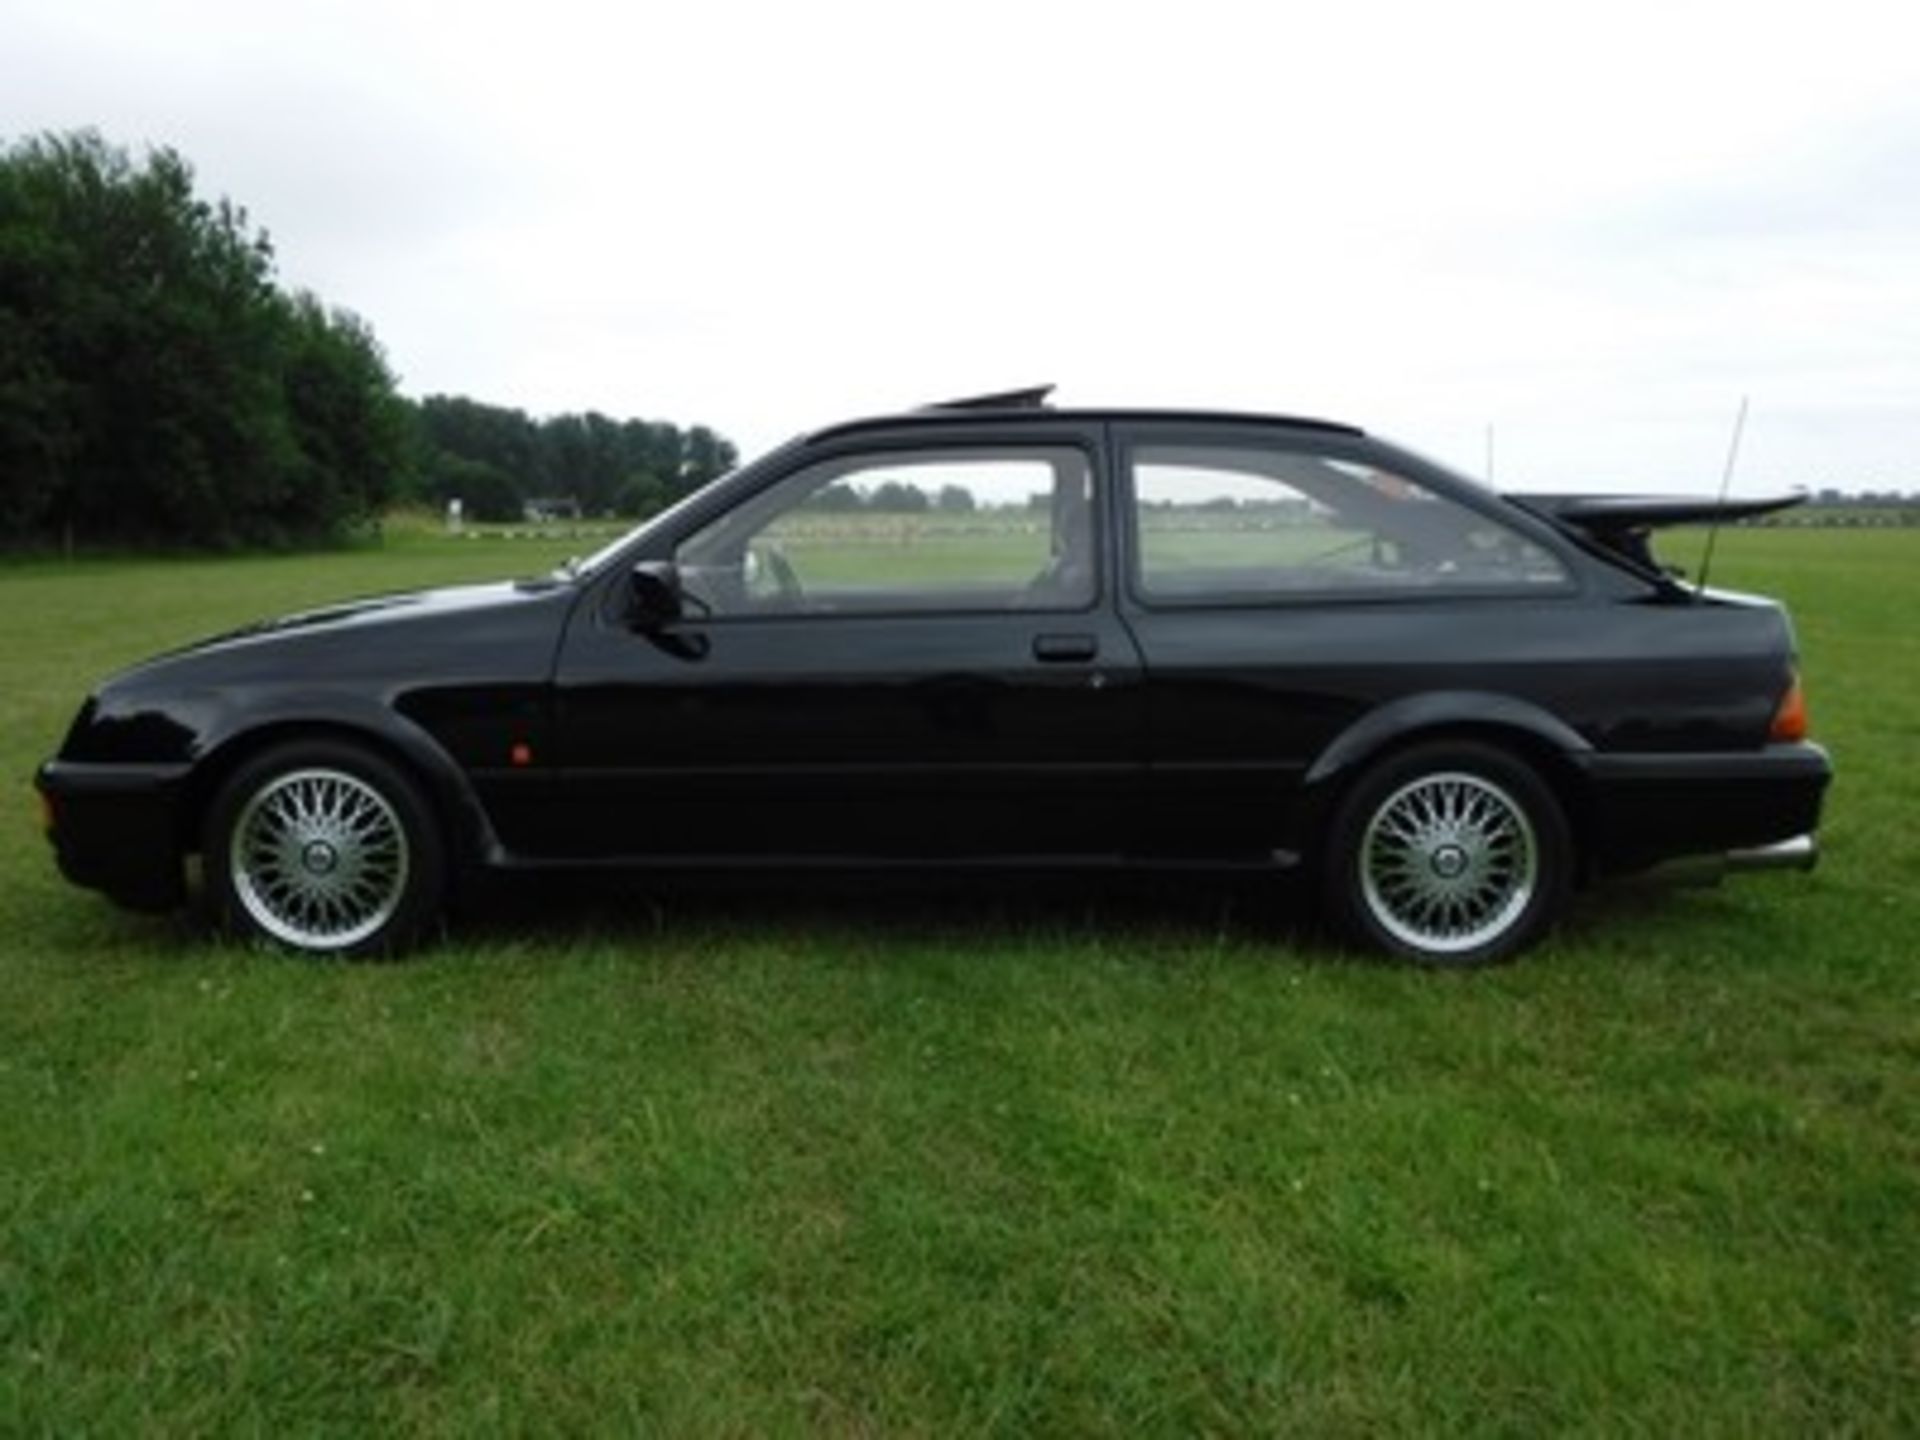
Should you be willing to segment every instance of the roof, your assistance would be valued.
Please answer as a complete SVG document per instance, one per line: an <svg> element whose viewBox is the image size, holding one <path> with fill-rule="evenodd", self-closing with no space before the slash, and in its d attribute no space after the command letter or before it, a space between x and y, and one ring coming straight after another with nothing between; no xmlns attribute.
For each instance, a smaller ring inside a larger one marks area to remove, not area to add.
<svg viewBox="0 0 1920 1440"><path fill-rule="evenodd" d="M808 443L879 429L935 427L1043 419L1100 422L1127 421L1188 421L1268 425L1327 434L1359 436L1365 432L1352 425L1309 417L1246 412L1147 408L1085 408L1057 409L1046 401L1054 386L1045 385L940 402L892 415L865 417L829 426L802 437Z"/></svg>

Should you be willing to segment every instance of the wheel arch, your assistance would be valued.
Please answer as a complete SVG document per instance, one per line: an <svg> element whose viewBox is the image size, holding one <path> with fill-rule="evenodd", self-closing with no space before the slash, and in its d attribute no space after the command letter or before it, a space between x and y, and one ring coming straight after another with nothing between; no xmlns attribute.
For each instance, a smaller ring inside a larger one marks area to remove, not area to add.
<svg viewBox="0 0 1920 1440"><path fill-rule="evenodd" d="M1574 757L1592 751L1592 746L1569 725L1538 706L1515 697L1489 693L1456 691L1430 693L1394 701L1368 712L1335 738L1312 764L1303 782L1308 820L1302 834L1321 838L1343 799L1360 777L1386 758L1419 745L1452 740L1481 743L1504 751L1533 768L1561 806L1574 848L1576 873L1583 873L1587 863L1590 805L1585 771ZM1308 847L1314 860L1322 846Z"/></svg>
<svg viewBox="0 0 1920 1440"><path fill-rule="evenodd" d="M419 786L439 827L450 854L465 862L481 861L498 852L499 844L488 816L463 772L431 735L399 717L383 712L384 723L377 725L353 717L302 715L260 717L230 730L207 748L191 773L179 815L181 852L198 852L208 815L223 785L242 765L275 746L303 741L330 741L360 747L393 765Z"/></svg>

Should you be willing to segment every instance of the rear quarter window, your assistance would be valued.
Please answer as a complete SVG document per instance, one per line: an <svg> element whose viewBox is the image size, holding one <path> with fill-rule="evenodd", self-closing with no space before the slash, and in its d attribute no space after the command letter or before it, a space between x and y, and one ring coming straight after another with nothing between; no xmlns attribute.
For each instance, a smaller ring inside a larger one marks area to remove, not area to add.
<svg viewBox="0 0 1920 1440"><path fill-rule="evenodd" d="M1560 559L1517 530L1408 477L1355 461L1300 449L1148 444L1134 450L1131 465L1135 544L1134 583L1144 598L1166 600L1348 592L1405 593L1500 590L1539 591L1565 587L1571 580Z"/></svg>

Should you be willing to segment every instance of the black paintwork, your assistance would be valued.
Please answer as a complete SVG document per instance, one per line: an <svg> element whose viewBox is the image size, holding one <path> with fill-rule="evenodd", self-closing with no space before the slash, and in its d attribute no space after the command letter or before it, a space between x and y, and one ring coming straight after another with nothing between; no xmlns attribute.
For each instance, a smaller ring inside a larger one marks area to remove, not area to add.
<svg viewBox="0 0 1920 1440"><path fill-rule="evenodd" d="M375 599L314 611L194 645L112 677L88 701L38 782L53 804L53 842L68 877L138 906L175 904L213 792L240 759L281 736L322 731L358 739L410 767L435 803L459 855L476 866L955 862L1284 864L1312 852L1329 804L1365 764L1416 738L1468 732L1507 745L1538 768L1563 798L1589 869L1625 868L1695 851L1764 844L1813 829L1829 768L1817 746L1769 743L1769 722L1792 677L1793 641L1785 613L1767 600L1691 591L1570 529L1581 515L1522 507L1344 425L1232 415L1047 410L1021 404L936 410L838 426L793 442L661 516L572 576ZM1096 490L1099 598L1082 611L737 618L637 629L629 617L629 572L746 497L825 456L982 443L1073 446L1093 462ZM1125 582L1133 540L1116 499L1130 445L1292 437L1401 473L1500 520L1561 560L1571 581L1544 593L1287 598L1236 604L1148 604ZM1640 502L1632 524L1659 523L1659 507Z"/></svg>

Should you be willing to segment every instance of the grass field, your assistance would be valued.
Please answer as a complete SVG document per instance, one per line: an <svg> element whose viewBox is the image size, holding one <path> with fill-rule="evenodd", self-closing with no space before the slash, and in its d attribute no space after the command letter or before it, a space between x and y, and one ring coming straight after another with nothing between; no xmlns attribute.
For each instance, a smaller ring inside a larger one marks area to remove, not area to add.
<svg viewBox="0 0 1920 1440"><path fill-rule="evenodd" d="M567 542L451 541L418 534L384 549L305 558L17 565L0 570L0 761L15 815L0 839L0 1433L1075 1433L1887 1435L1920 1433L1920 914L1912 891L1920 800L1920 534L1743 529L1722 536L1716 579L1785 596L1797 614L1816 728L1840 764L1818 873L1734 881L1718 891L1609 890L1583 899L1555 941L1510 969L1452 978L1343 960L1228 885L803 889L555 887L517 893L407 965L313 965L210 942L188 922L130 918L56 880L26 783L93 679L126 660L251 617L346 594L545 567Z"/></svg>

